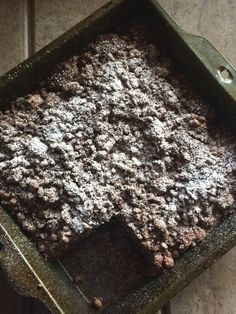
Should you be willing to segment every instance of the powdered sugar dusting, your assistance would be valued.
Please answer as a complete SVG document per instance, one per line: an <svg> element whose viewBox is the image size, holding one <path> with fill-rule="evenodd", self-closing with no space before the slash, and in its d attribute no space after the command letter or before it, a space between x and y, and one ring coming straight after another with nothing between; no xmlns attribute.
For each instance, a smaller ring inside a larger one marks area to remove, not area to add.
<svg viewBox="0 0 236 314"><path fill-rule="evenodd" d="M235 211L234 189L235 151L234 138L220 126L215 125L215 114L203 100L195 95L188 83L172 69L171 61L141 27L127 29L124 33L102 35L80 55L64 62L48 77L43 90L18 99L10 105L10 110L0 114L0 186L0 197L16 216L25 229L31 233L44 255L51 257L60 254L80 237L115 217L131 232L139 243L150 255L157 268L173 266L173 260L185 249L201 240L211 228L227 215Z"/></svg>

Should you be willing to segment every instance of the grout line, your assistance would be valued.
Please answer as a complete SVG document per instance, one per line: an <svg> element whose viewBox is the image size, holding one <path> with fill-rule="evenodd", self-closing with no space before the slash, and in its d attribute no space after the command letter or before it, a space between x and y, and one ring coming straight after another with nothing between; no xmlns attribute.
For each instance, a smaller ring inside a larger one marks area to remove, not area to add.
<svg viewBox="0 0 236 314"><path fill-rule="evenodd" d="M28 56L28 15L27 4L27 0L24 0L23 13L23 40L24 54L24 58L25 60Z"/></svg>
<svg viewBox="0 0 236 314"><path fill-rule="evenodd" d="M171 314L171 304L172 303L168 302L162 307L161 312L161 314Z"/></svg>
<svg viewBox="0 0 236 314"><path fill-rule="evenodd" d="M35 50L35 1L33 0L25 0L24 20L24 38L25 44L24 42L25 50L25 59L33 54L34 54Z"/></svg>

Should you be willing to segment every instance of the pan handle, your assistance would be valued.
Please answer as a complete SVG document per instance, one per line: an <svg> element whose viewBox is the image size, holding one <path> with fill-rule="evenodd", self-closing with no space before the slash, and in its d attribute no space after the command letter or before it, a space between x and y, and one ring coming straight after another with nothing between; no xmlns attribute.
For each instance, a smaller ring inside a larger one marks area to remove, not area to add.
<svg viewBox="0 0 236 314"><path fill-rule="evenodd" d="M206 39L200 36L190 34L184 31L178 26L177 26L182 37L195 55L207 69L218 83L228 92L232 98L236 101L236 70L230 62L226 60L216 48Z"/></svg>
<svg viewBox="0 0 236 314"><path fill-rule="evenodd" d="M167 46L170 46L171 50L175 52L178 56L177 46L181 44L182 50L191 50L193 57L194 55L195 62L193 63L198 63L202 67L204 66L207 71L211 76L214 80L216 84L220 84L222 88L230 97L233 102L236 102L236 70L221 54L209 41L202 37L185 32L174 20L162 6L158 0L147 0L151 6L151 10L158 14L159 22L157 22L161 25L163 33L167 33L164 37L168 38L169 42L165 42ZM184 58L186 57L182 56L182 62L184 63Z"/></svg>

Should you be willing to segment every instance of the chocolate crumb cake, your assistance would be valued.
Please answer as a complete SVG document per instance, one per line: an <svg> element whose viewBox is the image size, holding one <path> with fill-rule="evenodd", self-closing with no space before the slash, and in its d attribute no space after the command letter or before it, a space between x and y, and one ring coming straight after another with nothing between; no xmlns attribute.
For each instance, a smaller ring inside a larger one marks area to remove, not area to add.
<svg viewBox="0 0 236 314"><path fill-rule="evenodd" d="M16 99L8 106L8 110L0 113L0 198L2 203L17 219L19 223L35 241L40 251L48 259L56 258L68 248L100 226L114 219L124 227L146 253L158 270L164 267L171 268L180 253L203 239L211 228L235 211L234 189L235 183L235 138L220 124L213 109L193 91L186 79L174 69L171 61L146 29L140 25L120 28L116 33L100 35L79 54L57 65L44 81L42 89Z"/></svg>

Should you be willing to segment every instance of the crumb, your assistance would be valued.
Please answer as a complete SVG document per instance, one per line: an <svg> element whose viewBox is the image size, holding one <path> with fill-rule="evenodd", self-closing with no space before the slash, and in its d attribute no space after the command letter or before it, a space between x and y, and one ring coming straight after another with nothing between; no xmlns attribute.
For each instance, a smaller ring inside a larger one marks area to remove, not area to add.
<svg viewBox="0 0 236 314"><path fill-rule="evenodd" d="M103 303L102 298L95 297L93 303L94 307L98 309L101 309L103 307Z"/></svg>

